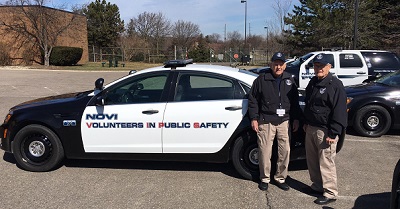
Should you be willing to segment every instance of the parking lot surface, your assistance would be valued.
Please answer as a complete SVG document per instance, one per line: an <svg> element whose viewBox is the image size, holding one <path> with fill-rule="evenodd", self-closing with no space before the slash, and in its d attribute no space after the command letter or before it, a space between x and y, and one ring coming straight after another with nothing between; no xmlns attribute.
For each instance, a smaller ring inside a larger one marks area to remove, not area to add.
<svg viewBox="0 0 400 209"><path fill-rule="evenodd" d="M241 179L230 164L135 161L68 160L64 161L63 166L54 171L42 173L27 172L17 167L12 155L0 151L3 158L0 162L1 176L0 180L1 194L1 208L323 208L312 201L317 198L306 194L300 190L310 184L307 168L304 161L291 162L288 183L292 188L286 192L272 185L267 192L259 191L257 183ZM392 131L388 134L379 138L367 138L354 135L349 130L343 149L337 156L339 199L325 208L361 208L365 209L389 208L390 191L394 167L400 156L400 131ZM103 77L106 84L129 73L125 72L87 72L44 70L13 68L0 68L0 117L4 117L13 105L40 97L93 89L96 78Z"/></svg>

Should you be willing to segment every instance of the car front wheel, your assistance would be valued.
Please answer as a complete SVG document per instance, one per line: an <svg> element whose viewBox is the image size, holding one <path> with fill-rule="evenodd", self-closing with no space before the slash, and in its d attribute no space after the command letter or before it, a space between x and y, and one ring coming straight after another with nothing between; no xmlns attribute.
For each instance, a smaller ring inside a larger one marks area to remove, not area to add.
<svg viewBox="0 0 400 209"><path fill-rule="evenodd" d="M388 111L384 107L377 105L368 105L358 110L355 116L354 124L354 128L357 133L363 136L372 137L379 137L386 133L390 129L391 123L391 117Z"/></svg>
<svg viewBox="0 0 400 209"><path fill-rule="evenodd" d="M40 172L52 170L58 166L64 157L64 153L62 145L57 135L52 131L46 127L39 125L28 125L20 130L16 135L14 139L13 146L13 150L14 156L18 164L24 169L29 171Z"/></svg>
<svg viewBox="0 0 400 209"><path fill-rule="evenodd" d="M258 156L258 147L257 143L256 136L251 136L250 132L240 136L235 140L232 151L231 155L233 165L237 172L244 178L250 180L254 180L258 179L259 175Z"/></svg>

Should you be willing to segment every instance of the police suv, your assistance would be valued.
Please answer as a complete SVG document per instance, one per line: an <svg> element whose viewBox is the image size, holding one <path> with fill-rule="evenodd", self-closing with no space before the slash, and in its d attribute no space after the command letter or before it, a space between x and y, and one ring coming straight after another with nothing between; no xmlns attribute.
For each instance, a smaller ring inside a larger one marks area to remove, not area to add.
<svg viewBox="0 0 400 209"><path fill-rule="evenodd" d="M287 63L286 71L292 74L299 85L299 89L305 89L309 81L314 75L313 63L312 61L315 55L322 53L326 54L331 61L330 63L332 66L330 72L339 78L345 86L360 84L374 79L388 73L400 70L400 59L395 53L387 51L375 50L331 50L327 51L318 51L309 53L301 57L294 61Z"/></svg>
<svg viewBox="0 0 400 209"><path fill-rule="evenodd" d="M104 79L100 78L95 82L95 90L36 99L11 108L0 128L1 149L13 154L21 168L31 171L47 171L55 169L60 165L63 159L122 159L196 161L225 163L231 161L240 175L247 179L255 179L258 173L258 151L255 132L251 128L250 122L247 116L247 95L257 75L247 71L223 66L192 64L192 60L174 60L168 62L163 66L147 69L130 74L103 87ZM304 136L299 132L292 135L291 159L304 158Z"/></svg>

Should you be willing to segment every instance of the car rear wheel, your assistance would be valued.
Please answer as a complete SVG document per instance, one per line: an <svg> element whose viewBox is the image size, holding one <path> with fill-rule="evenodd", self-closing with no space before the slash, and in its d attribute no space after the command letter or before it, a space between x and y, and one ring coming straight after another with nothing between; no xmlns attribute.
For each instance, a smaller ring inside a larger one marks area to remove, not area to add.
<svg viewBox="0 0 400 209"><path fill-rule="evenodd" d="M29 171L40 172L52 170L58 166L64 157L64 153L62 145L58 137L54 132L47 128L43 126L39 125L28 125L20 130L16 135L13 144L13 150L14 156L18 164L24 169Z"/></svg>
<svg viewBox="0 0 400 209"><path fill-rule="evenodd" d="M237 138L233 146L232 153L232 162L234 167L239 174L244 178L250 180L254 180L258 179L259 175L258 156L258 147L257 143L256 136L251 136L251 133L246 133Z"/></svg>
<svg viewBox="0 0 400 209"><path fill-rule="evenodd" d="M363 136L372 137L379 137L386 133L390 129L391 123L391 117L388 111L384 107L377 105L368 105L358 110L355 116L354 124L354 128L356 132Z"/></svg>
<svg viewBox="0 0 400 209"><path fill-rule="evenodd" d="M391 196L390 209L399 209L400 207L400 160L399 160L396 165L393 174L392 187Z"/></svg>

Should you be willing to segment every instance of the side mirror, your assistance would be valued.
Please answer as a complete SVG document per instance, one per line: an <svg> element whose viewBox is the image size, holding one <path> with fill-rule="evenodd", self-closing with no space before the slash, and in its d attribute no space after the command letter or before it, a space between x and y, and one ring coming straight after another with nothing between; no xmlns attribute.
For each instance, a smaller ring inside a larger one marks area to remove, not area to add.
<svg viewBox="0 0 400 209"><path fill-rule="evenodd" d="M136 70L130 70L129 73L129 75L133 74L137 72Z"/></svg>
<svg viewBox="0 0 400 209"><path fill-rule="evenodd" d="M309 68L313 68L313 62L309 62L306 66Z"/></svg>
<svg viewBox="0 0 400 209"><path fill-rule="evenodd" d="M102 90L103 89L104 79L102 78L98 78L95 82L95 90Z"/></svg>
<svg viewBox="0 0 400 209"><path fill-rule="evenodd" d="M96 96L95 105L98 106L104 106L104 100L103 96L98 96L97 98Z"/></svg>

